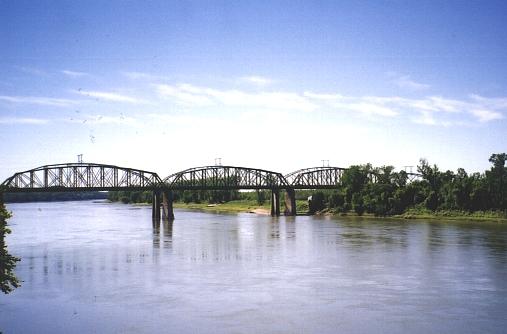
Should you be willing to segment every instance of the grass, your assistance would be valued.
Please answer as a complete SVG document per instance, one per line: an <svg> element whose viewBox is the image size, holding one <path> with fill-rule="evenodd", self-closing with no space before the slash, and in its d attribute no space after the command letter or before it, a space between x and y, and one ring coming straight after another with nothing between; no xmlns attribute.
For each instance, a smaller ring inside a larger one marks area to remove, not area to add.
<svg viewBox="0 0 507 334"><path fill-rule="evenodd" d="M190 203L186 204L182 202L176 202L172 205L176 208L189 209L195 209L209 211L220 212L252 212L255 210L261 210L270 213L270 203L268 202L260 206L256 201L246 200L237 200L224 203L217 204L199 203Z"/></svg>
<svg viewBox="0 0 507 334"><path fill-rule="evenodd" d="M255 210L269 214L271 209L271 205L270 201L266 201L263 205L259 205L256 200L237 200L219 204L199 203L192 203L174 202L173 206L174 208L189 209L201 210L217 212L231 212L235 213L242 212L252 212ZM308 204L306 200L297 200L296 203L297 213L307 213L308 209ZM284 210L284 204L282 200L280 209L282 213Z"/></svg>
<svg viewBox="0 0 507 334"><path fill-rule="evenodd" d="M410 209L403 214L395 216L393 217L408 219L423 219L446 220L465 220L499 222L503 222L507 223L507 215L505 212L497 211L481 211L471 212L455 210L448 210L432 211L425 209Z"/></svg>
<svg viewBox="0 0 507 334"><path fill-rule="evenodd" d="M410 219L419 219L465 221L473 221L500 222L507 223L507 214L503 212L493 211L486 211L470 212L454 210L443 210L434 212L423 208L413 208L402 214L393 216L387 216L384 218ZM259 205L256 200L237 200L219 204L199 203L192 203L174 202L173 206L177 208L195 210L200 210L214 212L228 212L232 213L249 212L253 212L257 210L258 213L270 214L270 201L266 201L263 205ZM355 218L361 217L366 218L383 218L375 216L372 214L365 213L359 217L354 211L342 212L336 212L332 210L324 210L319 214ZM306 200L297 200L296 205L298 214L306 214L308 211L308 204ZM284 204L282 199L281 207L282 214L284 210ZM136 205L144 205L139 203Z"/></svg>

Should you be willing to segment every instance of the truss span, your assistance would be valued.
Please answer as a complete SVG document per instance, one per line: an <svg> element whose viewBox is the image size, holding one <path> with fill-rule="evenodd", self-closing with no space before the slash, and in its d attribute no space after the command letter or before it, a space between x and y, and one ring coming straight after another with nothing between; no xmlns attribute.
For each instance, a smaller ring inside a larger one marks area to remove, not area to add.
<svg viewBox="0 0 507 334"><path fill-rule="evenodd" d="M335 167L314 167L310 168L301 169L286 175L285 178L292 188L297 189L332 189L338 187L342 180L343 175L349 168ZM375 183L381 181L381 176L373 171L369 171L367 176L369 182ZM421 174L411 173L407 173L403 171L399 173L404 173L408 182L412 182L421 178Z"/></svg>
<svg viewBox="0 0 507 334"><path fill-rule="evenodd" d="M145 190L156 189L162 185L162 181L158 175L152 172L141 170L110 165L87 163L67 163L63 164L48 165L29 170L23 172L19 172L8 178L1 184L1 188L9 192L54 191L84 191L93 190L97 191L110 190Z"/></svg>
<svg viewBox="0 0 507 334"><path fill-rule="evenodd" d="M292 187L296 189L304 189L327 188L334 188L339 185L344 172L347 168L335 167L313 167L311 168L301 169L286 175L285 178Z"/></svg>
<svg viewBox="0 0 507 334"><path fill-rule="evenodd" d="M289 186L282 174L266 170L242 167L226 166L205 166L203 167L192 168L172 174L163 180L167 187L174 190L229 190L252 189L275 189L288 188Z"/></svg>

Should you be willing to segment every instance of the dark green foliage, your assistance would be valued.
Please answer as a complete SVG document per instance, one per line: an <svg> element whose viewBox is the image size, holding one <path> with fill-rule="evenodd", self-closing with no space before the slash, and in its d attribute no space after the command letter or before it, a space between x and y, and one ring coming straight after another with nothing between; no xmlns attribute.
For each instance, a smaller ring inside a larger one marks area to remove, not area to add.
<svg viewBox="0 0 507 334"><path fill-rule="evenodd" d="M430 210L435 211L438 207L439 202L437 193L434 191L430 191L430 192L425 200L424 204L426 208Z"/></svg>
<svg viewBox="0 0 507 334"><path fill-rule="evenodd" d="M84 192L44 192L22 193L8 193L4 194L4 201L7 203L30 202L40 202L63 201L88 200L95 199L104 199L108 198L108 192L88 191Z"/></svg>
<svg viewBox="0 0 507 334"><path fill-rule="evenodd" d="M352 206L354 210L358 215L362 215L363 214L365 210L363 198L360 193L354 193L352 197Z"/></svg>
<svg viewBox="0 0 507 334"><path fill-rule="evenodd" d="M342 209L343 211L343 207L345 203L345 195L338 191L333 191L330 195L329 197L328 204L330 208L335 208Z"/></svg>
<svg viewBox="0 0 507 334"><path fill-rule="evenodd" d="M11 216L6 210L1 198L0 199L0 290L6 294L10 292L14 289L20 286L20 283L16 277L14 273L14 269L16 265L16 262L21 260L9 254L5 240L5 235L11 232L7 227L7 219ZM0 196L2 195L0 192Z"/></svg>
<svg viewBox="0 0 507 334"><path fill-rule="evenodd" d="M461 168L455 172L449 171L443 172L435 165L430 165L427 160L421 159L418 168L421 179L409 182L407 173L403 171L395 172L392 166L373 168L370 164L358 166L352 166L344 173L340 184L336 190L315 192L309 191L296 191L296 198L301 199L311 195L324 196L324 202L328 207L336 212L343 212L354 210L359 216L365 212L379 216L402 214L413 208L428 210L432 212L438 211L445 212L497 212L501 215L507 214L507 153L492 154L489 160L492 164L491 169L483 173L467 174L465 170Z"/></svg>
<svg viewBox="0 0 507 334"><path fill-rule="evenodd" d="M308 210L312 214L328 208L335 212L346 212L352 210L360 215L366 212L378 216L402 214L412 209L435 211L460 212L492 212L507 213L507 153L491 154L489 161L493 164L491 169L482 173L467 174L462 167L455 172L449 171L443 172L435 165L430 165L426 159L421 159L418 168L421 178L414 181L409 181L408 175L405 171L395 172L392 166L373 168L371 164L352 166L343 173L340 185L334 190L296 190L296 200L306 200L311 196L313 200L309 203ZM173 193L175 201L202 203L221 203L238 199L256 201L260 206L270 199L270 191L252 191L248 192L230 191L181 191ZM109 192L109 198L114 201L151 203L152 192Z"/></svg>
<svg viewBox="0 0 507 334"><path fill-rule="evenodd" d="M115 202L119 201L125 204L130 203L151 203L153 195L151 191L110 191L108 194L108 200Z"/></svg>
<svg viewBox="0 0 507 334"><path fill-rule="evenodd" d="M182 201L186 203L201 203L205 202L210 203L222 203L241 198L240 197L239 192L226 190L220 191L215 190L211 191L192 191L187 190L183 191L175 191L173 195L175 201ZM119 201L123 203L152 203L153 194L152 191L116 191L114 192L109 192L108 199L115 202Z"/></svg>
<svg viewBox="0 0 507 334"><path fill-rule="evenodd" d="M320 191L318 191L313 194L311 199L309 203L309 211L312 215L313 214L324 209L326 207L325 203L326 201L324 193Z"/></svg>
<svg viewBox="0 0 507 334"><path fill-rule="evenodd" d="M266 199L267 195L265 191L257 191L257 204L259 205L263 205L266 201Z"/></svg>
<svg viewBox="0 0 507 334"><path fill-rule="evenodd" d="M342 187L344 188L346 201L347 203L351 203L353 194L360 193L369 181L369 172L373 171L370 164L362 166L352 166L345 171L342 177Z"/></svg>

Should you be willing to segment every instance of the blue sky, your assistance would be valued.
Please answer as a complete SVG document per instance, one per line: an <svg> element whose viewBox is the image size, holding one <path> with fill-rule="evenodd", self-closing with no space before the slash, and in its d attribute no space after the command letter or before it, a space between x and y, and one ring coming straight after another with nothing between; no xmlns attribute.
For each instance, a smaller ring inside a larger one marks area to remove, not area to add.
<svg viewBox="0 0 507 334"><path fill-rule="evenodd" d="M216 157L221 157L224 164L258 167L287 173L296 169L320 165L323 158L340 167L369 162L378 165L393 165L399 169L416 164L421 156L445 169L463 167L469 171L481 171L489 167L488 159L491 153L506 152L507 108L507 5L501 1L265 1L184 1L180 2L154 1L0 1L0 178L4 179L14 172L46 164L77 161L76 155L82 153L84 160L152 170L163 176L188 167L213 164Z"/></svg>

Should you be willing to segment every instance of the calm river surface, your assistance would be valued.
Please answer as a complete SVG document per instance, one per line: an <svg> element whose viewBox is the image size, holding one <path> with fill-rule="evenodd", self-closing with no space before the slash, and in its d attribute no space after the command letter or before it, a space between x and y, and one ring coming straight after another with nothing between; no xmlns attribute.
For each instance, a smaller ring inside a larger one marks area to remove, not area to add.
<svg viewBox="0 0 507 334"><path fill-rule="evenodd" d="M88 202L8 204L14 215L9 221L12 231L7 240L10 252L22 258L16 269L24 284L9 295L0 295L0 331L7 333L297 333L505 333L507 326L507 226L499 224L446 223L411 221L333 219L315 217L275 218L250 214L229 215L175 210L176 220L172 223L152 224L150 207Z"/></svg>

